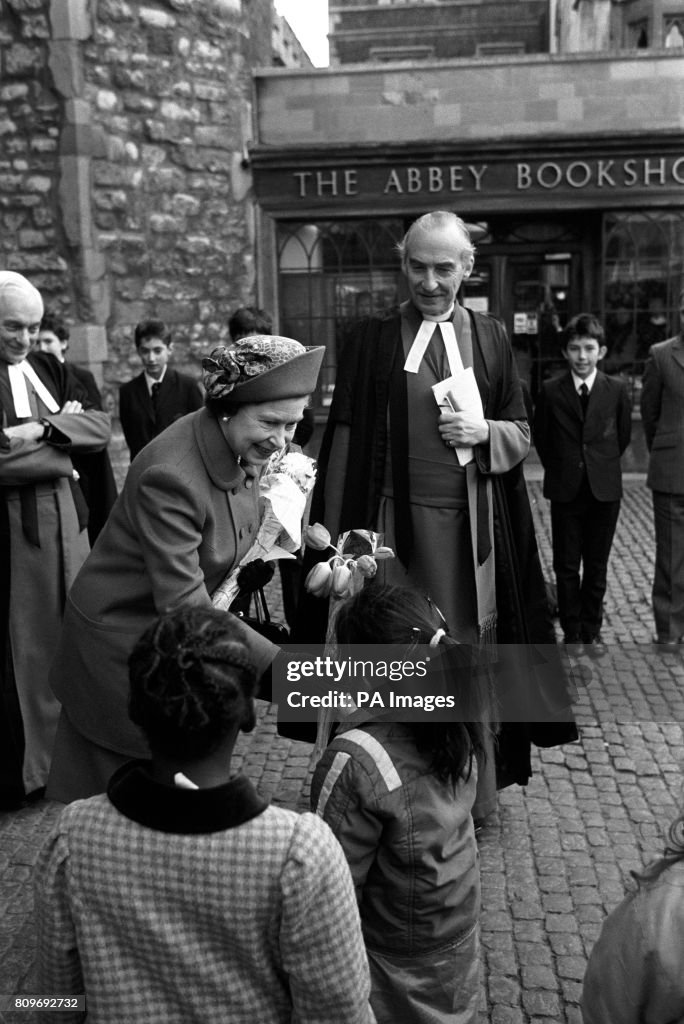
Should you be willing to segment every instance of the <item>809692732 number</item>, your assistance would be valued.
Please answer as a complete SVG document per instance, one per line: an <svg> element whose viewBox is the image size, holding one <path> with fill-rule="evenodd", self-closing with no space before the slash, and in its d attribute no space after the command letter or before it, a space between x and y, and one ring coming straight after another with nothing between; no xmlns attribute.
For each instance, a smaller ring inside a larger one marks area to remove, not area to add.
<svg viewBox="0 0 684 1024"><path fill-rule="evenodd" d="M62 1011L85 1010L85 994L76 995L30 994L13 993L15 994L0 994L0 1009L4 1011L32 1011L37 1010Z"/></svg>

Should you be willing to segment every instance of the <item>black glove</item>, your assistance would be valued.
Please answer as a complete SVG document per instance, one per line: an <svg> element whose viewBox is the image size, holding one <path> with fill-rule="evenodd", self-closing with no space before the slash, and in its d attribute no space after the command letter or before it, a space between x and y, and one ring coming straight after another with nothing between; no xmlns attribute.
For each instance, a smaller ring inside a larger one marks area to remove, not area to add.
<svg viewBox="0 0 684 1024"><path fill-rule="evenodd" d="M274 574L275 568L275 562L270 562L266 563L261 559L256 559L243 566L238 575L237 580L241 594L251 593L264 587L270 582Z"/></svg>

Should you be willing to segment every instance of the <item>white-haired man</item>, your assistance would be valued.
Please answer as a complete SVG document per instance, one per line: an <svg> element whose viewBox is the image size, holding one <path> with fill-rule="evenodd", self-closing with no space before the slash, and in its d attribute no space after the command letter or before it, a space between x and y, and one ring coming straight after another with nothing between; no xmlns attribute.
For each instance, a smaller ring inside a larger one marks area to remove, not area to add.
<svg viewBox="0 0 684 1024"><path fill-rule="evenodd" d="M530 433L524 400L513 354L502 324L495 318L463 308L457 298L462 282L472 273L475 252L465 222L452 212L434 211L413 222L398 248L411 299L389 314L362 320L342 351L330 414L321 450L311 521L323 521L335 537L340 529L368 528L382 531L398 558L379 564L384 582L417 587L429 594L442 611L452 635L463 643L547 643L554 640L545 613L544 591L529 504L520 467L529 450ZM503 734L497 766L500 785L510 781L525 784L530 773L528 737L515 728ZM481 781L474 815L485 818L495 807L493 758L489 758L487 783ZM453 402L436 402L435 385L451 393ZM307 639L303 631L296 630L297 640Z"/></svg>
<svg viewBox="0 0 684 1024"><path fill-rule="evenodd" d="M19 805L25 797L41 793L46 784L59 707L48 686L47 674L58 639L65 594L88 552L87 509L74 474L71 454L103 450L110 437L110 419L104 411L86 410L76 396L76 382L53 355L31 351L37 339L43 310L41 295L24 276L7 270L0 275L0 809Z"/></svg>

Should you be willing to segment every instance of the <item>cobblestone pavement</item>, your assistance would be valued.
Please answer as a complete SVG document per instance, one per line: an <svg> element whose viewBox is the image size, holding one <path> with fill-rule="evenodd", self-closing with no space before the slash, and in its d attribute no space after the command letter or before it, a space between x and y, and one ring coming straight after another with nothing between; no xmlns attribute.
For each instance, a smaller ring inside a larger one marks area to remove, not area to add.
<svg viewBox="0 0 684 1024"><path fill-rule="evenodd" d="M664 832L682 798L684 699L684 658L657 650L649 643L652 627L650 605L653 541L650 494L639 477L626 480L626 493L610 565L604 632L609 647L600 662L581 657L586 675L577 710L582 741L564 747L533 751L533 777L527 788L510 787L499 794L499 821L484 831L480 843L483 890L482 934L484 955L482 1020L498 1024L574 1023L580 1020L578 1001L586 959L606 912L620 900L631 873L662 850ZM32 992L31 967L34 945L31 898L31 871L40 843L59 812L59 805L46 802L0 818L0 993ZM309 746L276 737L272 711L262 708L259 729L241 740L237 753L238 764L273 801L297 809L306 809L310 775ZM530 479L529 486L545 573L552 580L549 513L538 479ZM27 1022L28 1015L7 1012L0 1019Z"/></svg>

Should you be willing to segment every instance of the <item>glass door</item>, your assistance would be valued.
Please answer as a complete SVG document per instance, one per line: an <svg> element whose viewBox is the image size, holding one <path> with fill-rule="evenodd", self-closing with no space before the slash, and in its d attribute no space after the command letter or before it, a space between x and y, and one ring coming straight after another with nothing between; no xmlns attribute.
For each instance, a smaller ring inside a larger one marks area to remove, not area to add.
<svg viewBox="0 0 684 1024"><path fill-rule="evenodd" d="M503 299L505 305L504 316L522 379L526 381L534 400L543 380L559 371L565 364L561 352L562 329L578 305L573 301L574 283L574 256L569 253L539 255L524 255L508 257Z"/></svg>

